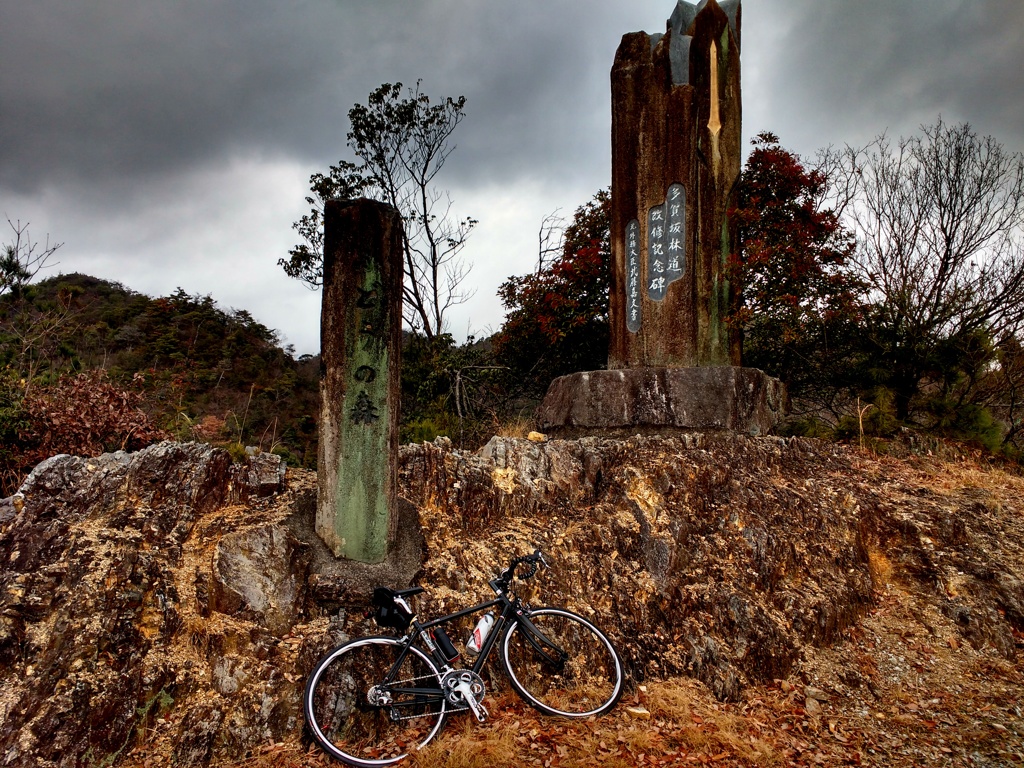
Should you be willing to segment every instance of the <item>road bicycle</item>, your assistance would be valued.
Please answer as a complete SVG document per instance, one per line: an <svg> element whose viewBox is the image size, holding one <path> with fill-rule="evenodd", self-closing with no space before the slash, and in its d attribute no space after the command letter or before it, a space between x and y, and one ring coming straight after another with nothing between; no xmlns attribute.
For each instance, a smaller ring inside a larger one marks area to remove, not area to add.
<svg viewBox="0 0 1024 768"><path fill-rule="evenodd" d="M510 685L523 700L545 714L583 719L608 712L622 696L624 679L621 659L609 639L590 620L563 608L531 608L512 592L517 568L523 567L518 579L532 578L540 565L549 565L539 550L530 555L512 559L509 566L490 582L496 598L426 622L419 622L407 599L424 591L422 586L397 591L379 586L374 592L375 620L379 626L399 630L400 636L374 636L354 639L332 650L317 663L307 680L303 700L305 717L314 741L330 755L346 764L365 767L391 765L430 742L441 730L449 714L470 711L480 723L486 720L484 666L497 645ZM476 658L471 667L455 667L461 655L443 628L452 622L485 610L467 644L466 656L476 650Z"/></svg>

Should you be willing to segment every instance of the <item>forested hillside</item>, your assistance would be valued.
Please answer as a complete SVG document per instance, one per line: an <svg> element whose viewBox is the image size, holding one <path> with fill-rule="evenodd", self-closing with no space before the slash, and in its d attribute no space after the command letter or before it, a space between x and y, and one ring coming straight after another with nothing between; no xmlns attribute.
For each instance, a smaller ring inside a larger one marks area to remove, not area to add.
<svg viewBox="0 0 1024 768"><path fill-rule="evenodd" d="M221 308L211 296L190 296L181 289L166 297L152 298L113 282L78 274L52 277L0 298L0 453L6 493L30 465L56 452L93 452L137 447L161 436L209 441L240 452L250 445L281 454L293 465L315 467L318 399L318 359L306 355L296 359L289 349L281 349L276 332L259 323L246 310Z"/></svg>

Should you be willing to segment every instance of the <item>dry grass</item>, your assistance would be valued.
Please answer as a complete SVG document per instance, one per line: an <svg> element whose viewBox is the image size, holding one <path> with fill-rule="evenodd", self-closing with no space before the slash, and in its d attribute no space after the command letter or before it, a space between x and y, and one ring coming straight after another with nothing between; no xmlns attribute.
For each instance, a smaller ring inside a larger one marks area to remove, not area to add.
<svg viewBox="0 0 1024 768"><path fill-rule="evenodd" d="M562 768L588 768L597 764L609 768L644 765L673 765L689 756L732 760L727 765L772 766L781 764L781 758L772 745L756 736L747 719L715 703L702 683L684 679L642 685L609 715L577 721L543 716L507 693L490 702L491 719L482 726L467 718L454 720L438 738L423 751L410 757L409 765L418 768L515 768L530 764Z"/></svg>
<svg viewBox="0 0 1024 768"><path fill-rule="evenodd" d="M460 721L451 722L442 736L409 760L409 765L427 767L444 765L450 768L496 768L500 766L516 766L522 751L515 738L516 732L511 729L491 728L480 731L471 717Z"/></svg>
<svg viewBox="0 0 1024 768"><path fill-rule="evenodd" d="M671 766L697 763L733 766L777 766L784 762L776 747L758 737L750 720L715 702L705 687L695 680L679 679L642 686L608 715L579 721L547 717L529 708L508 692L488 701L492 717L482 726L469 717L455 716L435 741L402 763L412 768L518 768L535 764L549 768L635 768L639 766ZM315 749L306 751L299 743L271 745L252 758L232 765L247 768L284 768L337 765Z"/></svg>
<svg viewBox="0 0 1024 768"><path fill-rule="evenodd" d="M534 428L532 421L524 417L520 417L509 421L499 424L495 432L495 436L509 438L526 438Z"/></svg>

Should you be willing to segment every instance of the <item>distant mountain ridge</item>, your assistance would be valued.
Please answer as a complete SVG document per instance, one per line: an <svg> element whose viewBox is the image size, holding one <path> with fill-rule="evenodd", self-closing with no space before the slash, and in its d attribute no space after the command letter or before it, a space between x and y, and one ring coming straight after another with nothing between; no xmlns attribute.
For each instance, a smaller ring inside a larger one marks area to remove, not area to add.
<svg viewBox="0 0 1024 768"><path fill-rule="evenodd" d="M163 428L179 439L200 439L223 445L254 445L283 454L294 465L315 467L319 358L305 355L295 359L293 350L281 348L277 332L260 323L246 310L221 308L211 296L189 295L181 288L168 296L153 298L109 280L75 273L48 278L32 285L28 297L0 297L0 367L18 371L24 380L28 369L45 384L63 374L102 369L114 380L144 390L146 411ZM48 318L60 318L59 327L28 357L17 323L25 327Z"/></svg>

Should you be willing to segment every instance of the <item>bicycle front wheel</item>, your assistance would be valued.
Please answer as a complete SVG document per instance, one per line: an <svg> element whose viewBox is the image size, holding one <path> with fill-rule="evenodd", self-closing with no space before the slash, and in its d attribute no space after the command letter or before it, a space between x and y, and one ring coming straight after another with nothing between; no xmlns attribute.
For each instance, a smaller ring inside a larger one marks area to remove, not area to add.
<svg viewBox="0 0 1024 768"><path fill-rule="evenodd" d="M440 673L428 656L412 646L394 674L386 681L404 647L404 641L390 637L369 637L351 641L335 649L317 664L307 681L303 698L304 712L312 737L331 756L350 765L366 767L390 765L404 758L411 750L421 748L434 738L443 725L446 709L444 698L441 693Z"/></svg>
<svg viewBox="0 0 1024 768"><path fill-rule="evenodd" d="M610 710L622 695L624 682L621 660L608 638L595 626L583 617L564 609L545 608L532 611L510 628L503 639L502 658L512 686L527 703L548 714L580 718L604 713Z"/></svg>

